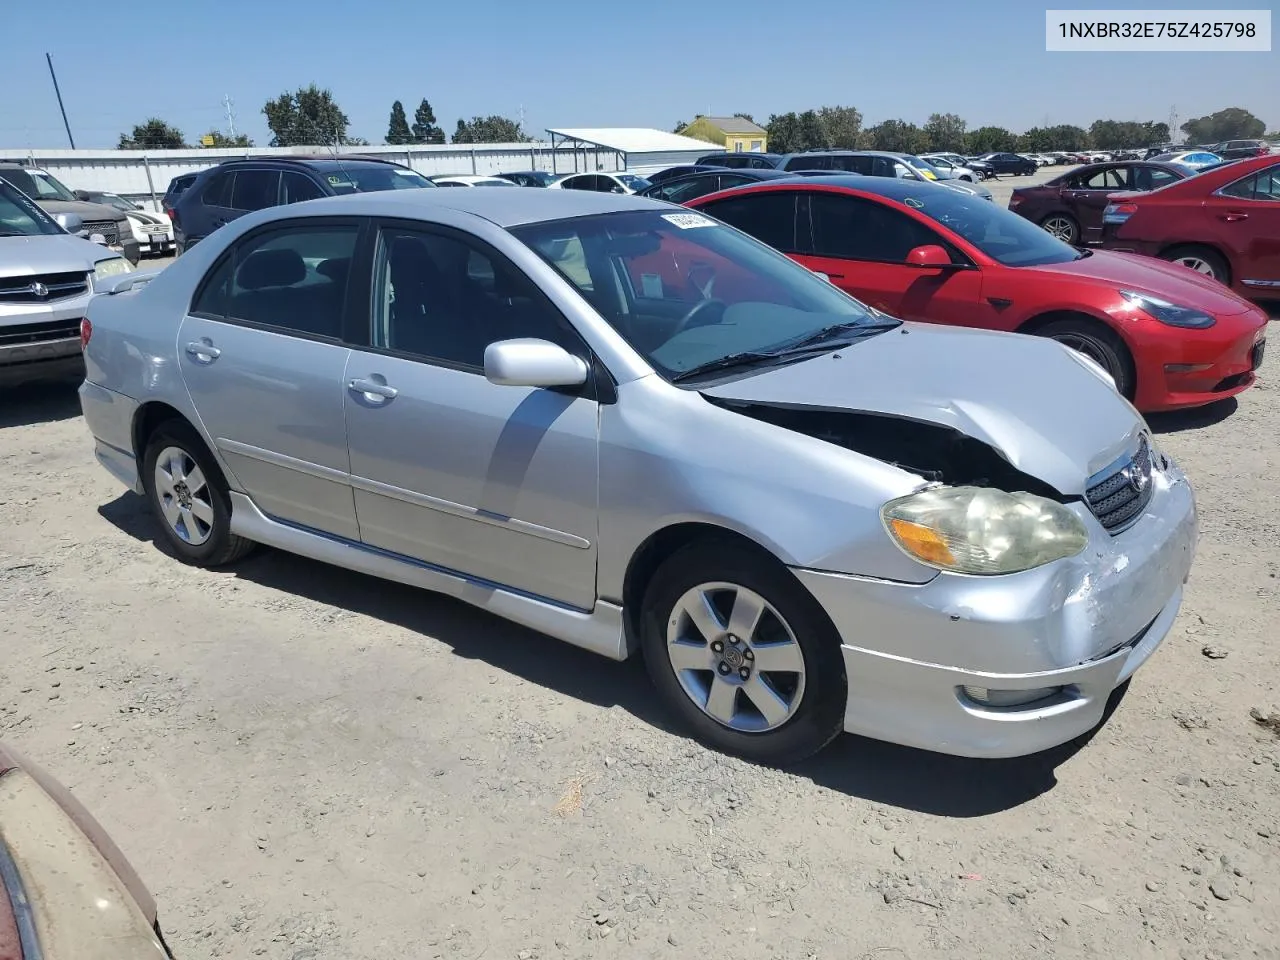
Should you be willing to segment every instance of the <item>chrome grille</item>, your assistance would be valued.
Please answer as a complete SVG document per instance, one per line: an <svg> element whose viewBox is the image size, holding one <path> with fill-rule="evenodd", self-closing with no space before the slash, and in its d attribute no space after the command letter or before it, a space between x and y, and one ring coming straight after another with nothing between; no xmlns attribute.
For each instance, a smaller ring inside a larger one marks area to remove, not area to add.
<svg viewBox="0 0 1280 960"><path fill-rule="evenodd" d="M49 303L81 295L88 290L87 274L82 272L59 273L0 278L0 304Z"/></svg>
<svg viewBox="0 0 1280 960"><path fill-rule="evenodd" d="M1151 500L1153 489L1153 457L1148 439L1143 437L1136 452L1090 486L1085 493L1086 502L1103 527L1113 534L1120 532L1136 521Z"/></svg>
<svg viewBox="0 0 1280 960"><path fill-rule="evenodd" d="M86 236L97 234L102 235L107 245L117 245L120 241L118 221L84 221L83 230Z"/></svg>

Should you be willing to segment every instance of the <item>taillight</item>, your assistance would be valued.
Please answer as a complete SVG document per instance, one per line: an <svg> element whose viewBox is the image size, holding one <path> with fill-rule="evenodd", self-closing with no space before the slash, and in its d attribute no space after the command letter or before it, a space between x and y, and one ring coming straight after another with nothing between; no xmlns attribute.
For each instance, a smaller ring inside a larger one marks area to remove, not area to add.
<svg viewBox="0 0 1280 960"><path fill-rule="evenodd" d="M178 212L176 206L167 210L171 223L176 228L178 225Z"/></svg>
<svg viewBox="0 0 1280 960"><path fill-rule="evenodd" d="M80 339L82 350L86 349L92 335L92 325L89 319L85 318L80 321Z"/></svg>
<svg viewBox="0 0 1280 960"><path fill-rule="evenodd" d="M1125 223L1138 209L1138 205L1131 203L1113 203L1106 206L1103 213L1103 224L1119 225Z"/></svg>

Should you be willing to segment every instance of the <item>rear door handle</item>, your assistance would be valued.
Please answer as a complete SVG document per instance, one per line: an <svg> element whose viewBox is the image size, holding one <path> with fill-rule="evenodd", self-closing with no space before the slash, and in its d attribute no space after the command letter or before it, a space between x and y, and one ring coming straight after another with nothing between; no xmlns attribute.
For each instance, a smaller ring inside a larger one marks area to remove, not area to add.
<svg viewBox="0 0 1280 960"><path fill-rule="evenodd" d="M186 345L186 352L199 363L210 364L220 356L221 351L206 339L201 341L192 341Z"/></svg>
<svg viewBox="0 0 1280 960"><path fill-rule="evenodd" d="M1240 211L1229 211L1224 213L1220 214L1220 218L1227 222L1233 222L1248 220L1248 214Z"/></svg>
<svg viewBox="0 0 1280 960"><path fill-rule="evenodd" d="M380 403L393 399L399 394L397 389L384 383L369 379L361 378L349 380L348 387L351 391L361 394L371 402Z"/></svg>

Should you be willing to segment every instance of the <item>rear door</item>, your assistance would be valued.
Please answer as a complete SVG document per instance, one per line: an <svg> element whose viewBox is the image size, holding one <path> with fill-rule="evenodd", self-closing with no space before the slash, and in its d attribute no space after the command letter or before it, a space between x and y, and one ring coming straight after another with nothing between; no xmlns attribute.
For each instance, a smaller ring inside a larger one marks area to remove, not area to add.
<svg viewBox="0 0 1280 960"><path fill-rule="evenodd" d="M1080 178L1076 186L1062 193L1064 202L1080 226L1080 242L1085 244L1101 241L1102 217L1110 193L1131 189L1131 165L1122 164L1108 167Z"/></svg>
<svg viewBox="0 0 1280 960"><path fill-rule="evenodd" d="M1280 161L1222 188L1205 201L1205 211L1210 219L1208 228L1230 254L1234 282L1254 295L1280 297Z"/></svg>
<svg viewBox="0 0 1280 960"><path fill-rule="evenodd" d="M800 263L826 275L843 290L880 311L902 319L979 326L985 311L980 304L982 273L938 233L908 215L876 200L836 193L815 191L807 195L811 227L807 252L794 258ZM907 265L907 255L913 248L933 244L945 249L957 269L924 269ZM805 245L803 214L800 244Z"/></svg>
<svg viewBox="0 0 1280 960"><path fill-rule="evenodd" d="M349 272L362 224L356 218L309 218L275 224L246 234L217 262L200 285L180 328L177 346L179 368L204 430L244 490L264 513L276 519L350 539L359 539L349 477L343 379L349 351L345 341Z"/></svg>

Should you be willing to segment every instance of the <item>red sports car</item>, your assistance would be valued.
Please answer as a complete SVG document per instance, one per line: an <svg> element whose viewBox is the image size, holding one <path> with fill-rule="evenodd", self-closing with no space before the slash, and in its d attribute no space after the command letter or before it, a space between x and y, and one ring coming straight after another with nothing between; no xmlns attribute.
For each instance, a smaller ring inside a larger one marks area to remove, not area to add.
<svg viewBox="0 0 1280 960"><path fill-rule="evenodd" d="M1049 336L1086 354L1110 374L1119 389L1145 412L1196 406L1240 393L1252 385L1263 354L1267 315L1260 308L1209 278L1151 258L1107 251L1077 251L1013 212L940 185L882 178L832 176L762 183L707 195L686 204L743 230L817 272L864 303L898 318Z"/></svg>
<svg viewBox="0 0 1280 960"><path fill-rule="evenodd" d="M1106 249L1141 253L1178 263L1218 280L1245 295L1256 297L1280 297L1280 156L1268 155L1224 164L1164 188L1144 193L1112 193L1104 213L1102 243Z"/></svg>

